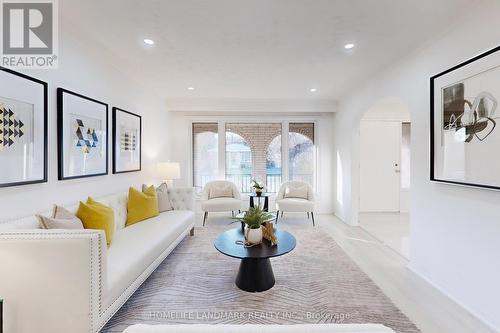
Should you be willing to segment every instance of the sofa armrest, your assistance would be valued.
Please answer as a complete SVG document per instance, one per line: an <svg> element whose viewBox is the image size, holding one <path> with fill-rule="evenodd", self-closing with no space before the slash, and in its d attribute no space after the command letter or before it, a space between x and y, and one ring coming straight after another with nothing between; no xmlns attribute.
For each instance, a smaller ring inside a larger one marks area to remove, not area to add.
<svg viewBox="0 0 500 333"><path fill-rule="evenodd" d="M93 332L97 330L96 326L101 309L101 300L105 284L105 274L106 242L103 230L25 230L0 233L0 294L4 301L4 321L5 331L22 333L35 332Z"/></svg>
<svg viewBox="0 0 500 333"><path fill-rule="evenodd" d="M315 197L314 190L311 188L313 187L311 187L308 192L308 200L313 202L315 201Z"/></svg>
<svg viewBox="0 0 500 333"><path fill-rule="evenodd" d="M195 192L193 187L185 187L187 188L179 187L168 188L168 194L174 210L189 210L194 211L195 207Z"/></svg>

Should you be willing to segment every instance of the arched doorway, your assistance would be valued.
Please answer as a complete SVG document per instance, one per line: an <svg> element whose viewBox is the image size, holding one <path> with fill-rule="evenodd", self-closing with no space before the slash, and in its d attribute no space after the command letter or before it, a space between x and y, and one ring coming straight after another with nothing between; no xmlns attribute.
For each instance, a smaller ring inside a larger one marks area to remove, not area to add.
<svg viewBox="0 0 500 333"><path fill-rule="evenodd" d="M410 187L411 123L410 114L405 104L399 98L387 98L376 103L365 113L360 121L359 128L359 225L385 244L405 257L409 257L409 207Z"/></svg>

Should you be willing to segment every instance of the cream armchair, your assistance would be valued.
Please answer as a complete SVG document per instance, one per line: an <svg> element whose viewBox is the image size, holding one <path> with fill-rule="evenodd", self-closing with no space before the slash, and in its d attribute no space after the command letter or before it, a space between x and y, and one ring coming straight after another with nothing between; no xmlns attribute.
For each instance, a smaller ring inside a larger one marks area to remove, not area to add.
<svg viewBox="0 0 500 333"><path fill-rule="evenodd" d="M314 209L315 205L314 198L314 193L312 187L307 183L299 181L290 181L282 184L276 198L276 207L277 211L276 216L276 223L278 222L279 214L283 217L283 212L302 212L307 213L308 218L312 218L313 227L315 225L314 214Z"/></svg>
<svg viewBox="0 0 500 333"><path fill-rule="evenodd" d="M233 215L235 211L241 211L242 204L240 192L238 190L235 184L229 181L221 180L217 181L212 181L206 184L201 195L201 208L204 213L203 222L204 227L209 212L220 212L231 211Z"/></svg>

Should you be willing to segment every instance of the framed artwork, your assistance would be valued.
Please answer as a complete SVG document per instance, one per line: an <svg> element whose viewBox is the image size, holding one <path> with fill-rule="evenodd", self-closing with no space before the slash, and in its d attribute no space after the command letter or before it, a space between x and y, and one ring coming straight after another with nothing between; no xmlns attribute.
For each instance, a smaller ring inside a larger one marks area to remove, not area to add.
<svg viewBox="0 0 500 333"><path fill-rule="evenodd" d="M62 88L57 88L57 108L58 116L57 120L58 128L58 164L59 168L58 176L59 180L63 180L104 175L108 174L108 105L102 102Z"/></svg>
<svg viewBox="0 0 500 333"><path fill-rule="evenodd" d="M113 174L120 173L140 171L141 169L142 126L142 119L139 115L114 107L112 116L113 120Z"/></svg>
<svg viewBox="0 0 500 333"><path fill-rule="evenodd" d="M500 128L499 124L500 114L499 106L500 94L500 46L432 77L430 81L431 111L431 154L430 177L431 181L500 190Z"/></svg>
<svg viewBox="0 0 500 333"><path fill-rule="evenodd" d="M47 182L47 106L48 84L42 81L0 66L0 173L0 187L13 186Z"/></svg>

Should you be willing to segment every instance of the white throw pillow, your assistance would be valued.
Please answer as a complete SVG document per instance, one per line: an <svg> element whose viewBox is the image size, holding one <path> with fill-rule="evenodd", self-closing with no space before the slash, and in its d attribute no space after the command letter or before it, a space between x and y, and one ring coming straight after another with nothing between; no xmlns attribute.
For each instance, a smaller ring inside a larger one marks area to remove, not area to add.
<svg viewBox="0 0 500 333"><path fill-rule="evenodd" d="M212 186L209 191L209 199L219 198L224 197L228 197L232 198L233 196L233 191L231 186L229 185L225 185L227 186Z"/></svg>
<svg viewBox="0 0 500 333"><path fill-rule="evenodd" d="M167 185L166 183L162 183L159 187L156 188L156 191L158 203L158 209L160 213L162 212L169 211L173 210L173 208L168 195L168 190ZM147 185L143 184L142 188L143 193L148 187Z"/></svg>
<svg viewBox="0 0 500 333"><path fill-rule="evenodd" d="M51 217L46 217L42 215L36 215L39 221L41 229L84 229L83 225L81 220L73 214L64 208L60 206L54 205L53 212Z"/></svg>
<svg viewBox="0 0 500 333"><path fill-rule="evenodd" d="M308 199L308 186L299 186L295 187L290 185L287 185L285 189L284 198L293 198Z"/></svg>

